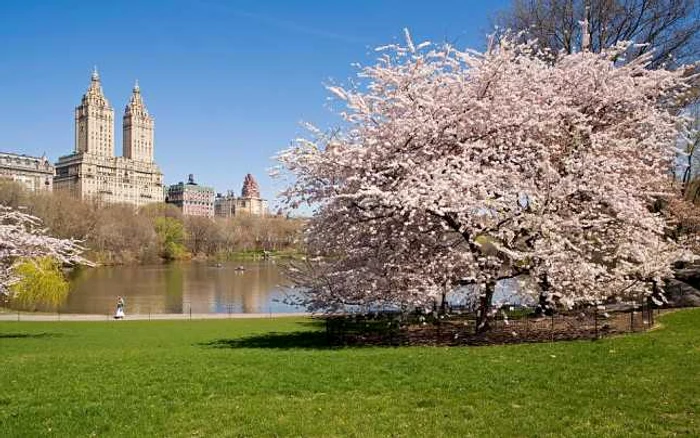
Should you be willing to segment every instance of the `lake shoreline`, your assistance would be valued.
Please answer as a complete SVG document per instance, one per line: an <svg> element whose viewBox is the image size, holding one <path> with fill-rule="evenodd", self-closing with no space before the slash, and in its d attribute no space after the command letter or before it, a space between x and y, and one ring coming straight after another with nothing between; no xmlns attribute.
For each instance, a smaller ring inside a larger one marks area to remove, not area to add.
<svg viewBox="0 0 700 438"><path fill-rule="evenodd" d="M189 253L181 258L171 259L160 257L142 260L140 259L118 260L101 253L88 251L86 255L89 260L93 261L96 265L92 268L76 266L72 269L92 269L102 267L135 266L144 266L165 265L175 263L210 263L225 262L248 261L261 261L265 260L286 261L301 260L306 257L306 253L295 250L269 250L256 249L254 250L247 250L224 252L216 254L191 254Z"/></svg>
<svg viewBox="0 0 700 438"><path fill-rule="evenodd" d="M309 317L314 315L310 313L294 313L288 312L266 313L233 313L229 314L223 313L172 314L141 314L127 315L123 320L118 320L114 319L113 314L108 315L92 314L74 314L15 312L10 311L6 312L0 312L0 321L31 322L42 322L111 321L119 322L128 321L184 320L240 319L260 319L265 318L269 319L299 317Z"/></svg>

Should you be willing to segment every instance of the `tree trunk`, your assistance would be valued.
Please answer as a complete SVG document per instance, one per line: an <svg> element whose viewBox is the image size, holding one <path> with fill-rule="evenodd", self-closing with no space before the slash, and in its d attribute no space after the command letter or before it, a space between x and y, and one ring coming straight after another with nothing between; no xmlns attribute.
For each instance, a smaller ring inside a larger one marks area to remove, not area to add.
<svg viewBox="0 0 700 438"><path fill-rule="evenodd" d="M550 316L553 314L553 310L552 305L548 298L550 291L550 284L548 278L546 274L544 274L539 282L540 289L539 300L538 304L535 310L535 315L539 317L544 316Z"/></svg>
<svg viewBox="0 0 700 438"><path fill-rule="evenodd" d="M439 315L445 315L447 312L447 300L446 296L447 292L447 287L446 285L442 292L441 297L441 303Z"/></svg>
<svg viewBox="0 0 700 438"><path fill-rule="evenodd" d="M477 318L476 333L484 333L490 329L490 318L489 313L493 296L495 291L496 281L490 280L486 283L484 292L479 299L479 304L477 312Z"/></svg>

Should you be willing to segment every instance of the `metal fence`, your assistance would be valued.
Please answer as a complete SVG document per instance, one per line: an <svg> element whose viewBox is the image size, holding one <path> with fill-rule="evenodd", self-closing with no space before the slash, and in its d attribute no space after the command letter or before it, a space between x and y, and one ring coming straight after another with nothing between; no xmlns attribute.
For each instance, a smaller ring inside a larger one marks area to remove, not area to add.
<svg viewBox="0 0 700 438"><path fill-rule="evenodd" d="M646 331L654 325L656 315L661 310L644 303L606 310L595 306L545 315L537 315L532 308L519 308L512 310L501 309L490 319L488 329L478 331L476 315L472 312L456 310L445 314L431 313L426 314L416 313L380 312L364 314L329 316L322 317L329 343L336 345L475 345L555 341L559 340L596 339L613 334Z"/></svg>

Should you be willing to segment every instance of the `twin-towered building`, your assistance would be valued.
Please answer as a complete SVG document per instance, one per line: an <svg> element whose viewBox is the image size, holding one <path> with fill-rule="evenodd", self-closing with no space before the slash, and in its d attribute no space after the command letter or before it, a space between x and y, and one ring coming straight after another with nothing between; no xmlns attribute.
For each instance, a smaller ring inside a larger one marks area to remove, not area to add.
<svg viewBox="0 0 700 438"><path fill-rule="evenodd" d="M56 175L54 179L54 190L63 191L84 199L90 198L109 203L126 203L138 206L150 203L164 201L163 175L154 160L154 120L147 110L142 98L138 84L134 86L130 100L125 109L123 120L123 137L122 156L115 156L114 139L114 112L103 92L98 71L92 73L91 83L80 104L75 111L75 148L72 154L60 157L56 165Z"/></svg>
<svg viewBox="0 0 700 438"><path fill-rule="evenodd" d="M115 156L114 112L103 92L99 74L95 68L88 88L75 112L75 145L73 154L60 157L54 168L45 157L33 157L8 153L0 153L0 178L12 179L22 183L32 190L54 190L68 193L83 199L93 199L100 202L132 204L136 206L166 201L175 205L186 215L213 217L231 217L243 214L267 215L267 201L261 198L257 183L250 173L245 178L241 195L237 198L231 190L225 195L216 195L213 188L197 185L191 174L187 184L181 182L164 189L162 172L154 161L154 120L147 110L137 81L122 118L123 139L121 156Z"/></svg>

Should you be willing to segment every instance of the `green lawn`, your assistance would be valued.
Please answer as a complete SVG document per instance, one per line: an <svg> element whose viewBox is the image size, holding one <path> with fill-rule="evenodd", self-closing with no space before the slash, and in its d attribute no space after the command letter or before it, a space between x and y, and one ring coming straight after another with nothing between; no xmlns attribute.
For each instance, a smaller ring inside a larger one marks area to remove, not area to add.
<svg viewBox="0 0 700 438"><path fill-rule="evenodd" d="M660 318L661 330L605 340L531 345L451 348L427 347L325 349L319 344L323 337L287 333L316 330L308 321L297 319L258 320L59 322L44 323L0 322L0 436L135 436L405 436L504 437L527 436L700 436L700 309L673 313Z"/></svg>

